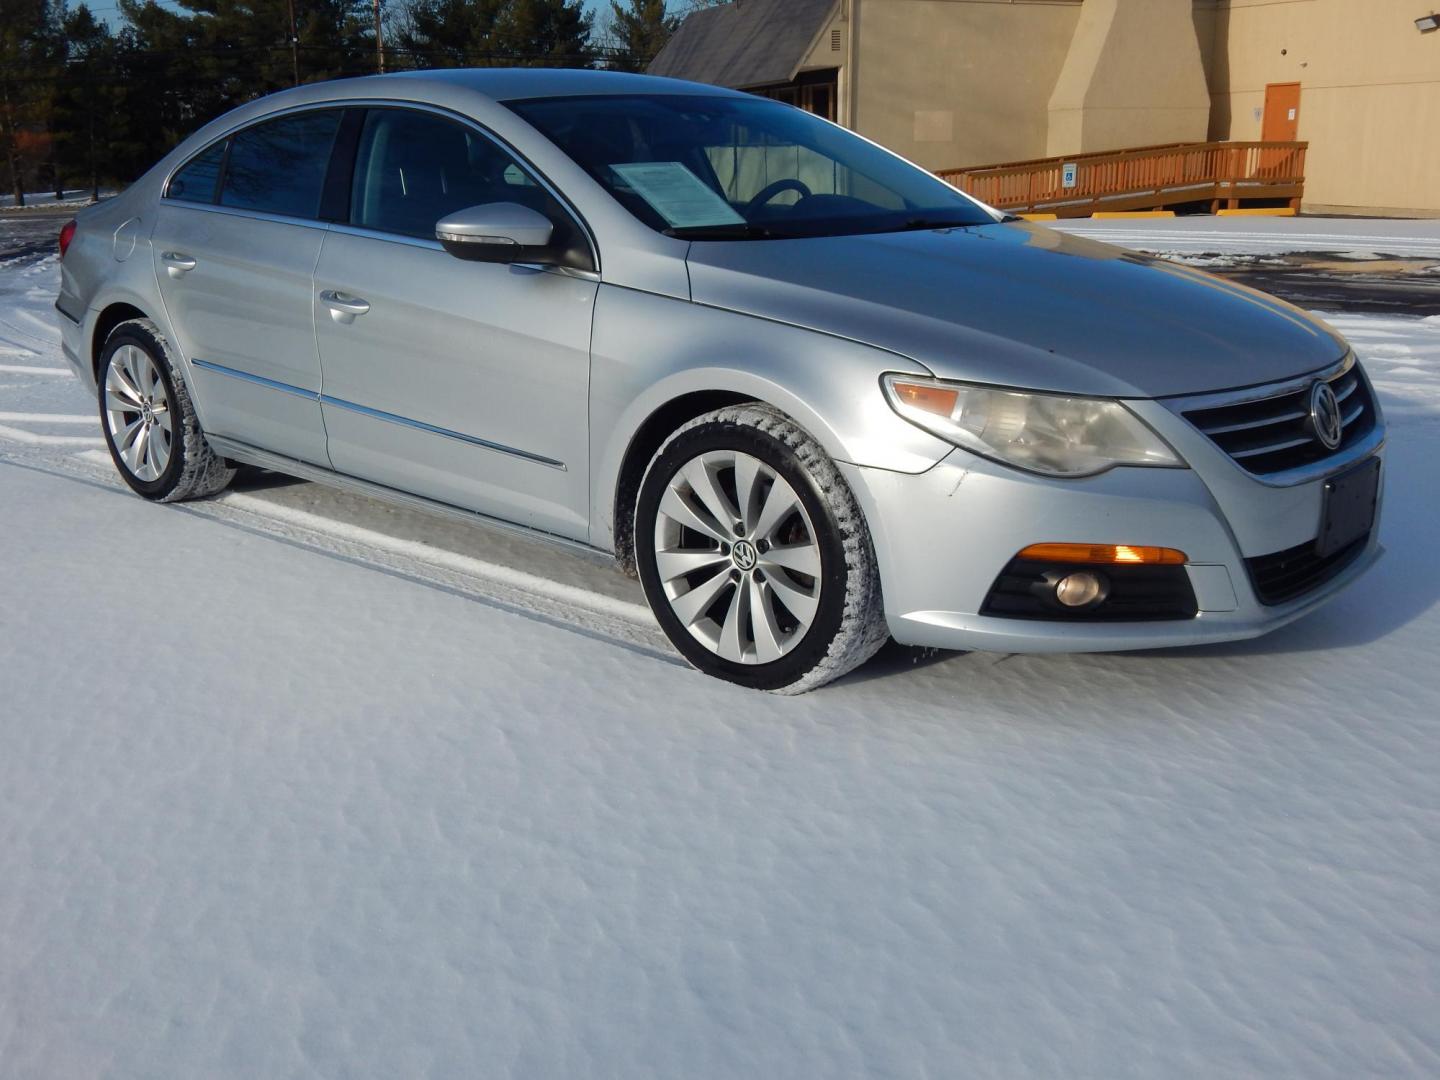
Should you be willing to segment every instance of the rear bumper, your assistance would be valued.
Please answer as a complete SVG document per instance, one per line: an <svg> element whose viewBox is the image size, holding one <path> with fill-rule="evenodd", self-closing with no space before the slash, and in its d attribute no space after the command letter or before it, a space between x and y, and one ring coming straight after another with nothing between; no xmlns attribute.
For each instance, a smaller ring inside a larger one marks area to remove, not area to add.
<svg viewBox="0 0 1440 1080"><path fill-rule="evenodd" d="M1272 530L1259 520L1246 520L1236 529L1196 470L1120 468L1086 480L1055 481L1025 474L958 451L924 474L906 475L848 465L840 466L867 516L879 564L890 633L900 643L950 649L1007 652L1078 652L1136 650L1256 638L1300 618L1324 604L1364 574L1381 557L1378 522L1364 547L1343 570L1311 591L1281 605L1262 605L1252 586L1245 559L1294 545L1294 511ZM1148 545L1180 549L1190 557L1186 569L1200 610L1194 618L1137 622L1072 621L997 617L980 614L993 582L1014 555L1029 544L1056 541ZM1284 494L1312 534L1318 529L1322 481Z"/></svg>

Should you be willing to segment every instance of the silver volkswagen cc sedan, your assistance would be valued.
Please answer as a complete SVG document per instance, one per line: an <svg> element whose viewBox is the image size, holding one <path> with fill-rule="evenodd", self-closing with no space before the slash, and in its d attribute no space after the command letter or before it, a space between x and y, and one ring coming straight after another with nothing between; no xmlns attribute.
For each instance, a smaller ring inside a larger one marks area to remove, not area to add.
<svg viewBox="0 0 1440 1080"><path fill-rule="evenodd" d="M1384 427L1374 392L1346 342L1318 319L1265 295L1186 269L1002 216L864 138L778 102L692 83L614 73L495 69L395 74L305 86L249 103L199 130L120 196L86 210L62 232L61 322L67 359L96 394L102 428L120 474L137 493L160 502L216 494L240 462L519 527L610 554L640 580L658 621L679 653L704 672L751 687L794 692L817 686L861 664L889 637L917 646L1014 652L1142 649L1254 637L1298 618L1356 579L1376 560Z"/></svg>

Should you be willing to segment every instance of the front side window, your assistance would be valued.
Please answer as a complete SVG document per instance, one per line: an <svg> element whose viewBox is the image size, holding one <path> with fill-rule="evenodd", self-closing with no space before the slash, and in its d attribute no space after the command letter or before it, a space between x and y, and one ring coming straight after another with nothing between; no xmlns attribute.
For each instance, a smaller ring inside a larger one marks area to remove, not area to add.
<svg viewBox="0 0 1440 1080"><path fill-rule="evenodd" d="M503 149L479 132L445 118L403 109L374 109L367 114L356 157L351 198L351 225L434 240L437 221L458 210L489 203L515 202L540 211L560 223L565 217L553 200Z"/></svg>
<svg viewBox="0 0 1440 1080"><path fill-rule="evenodd" d="M234 135L219 202L224 206L310 219L318 218L327 167L341 115L337 109L289 115L257 125Z"/></svg>
<svg viewBox="0 0 1440 1080"><path fill-rule="evenodd" d="M629 95L539 99L509 103L509 107L561 148L639 219L666 234L694 239L773 238L838 235L993 223L992 215L947 184L845 130L801 110L762 98L701 95Z"/></svg>
<svg viewBox="0 0 1440 1080"><path fill-rule="evenodd" d="M223 139L208 148L185 165L172 176L164 194L167 198L191 202L213 204L224 156L227 141Z"/></svg>

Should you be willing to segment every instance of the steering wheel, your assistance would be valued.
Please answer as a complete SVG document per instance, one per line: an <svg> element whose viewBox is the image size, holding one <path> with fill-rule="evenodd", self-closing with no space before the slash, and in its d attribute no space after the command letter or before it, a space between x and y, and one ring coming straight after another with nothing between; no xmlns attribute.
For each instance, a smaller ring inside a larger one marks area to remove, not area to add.
<svg viewBox="0 0 1440 1080"><path fill-rule="evenodd" d="M752 213L781 193L792 190L798 192L802 198L810 197L812 193L811 189L803 182L795 178L782 178L769 184L756 194L746 205L746 213Z"/></svg>

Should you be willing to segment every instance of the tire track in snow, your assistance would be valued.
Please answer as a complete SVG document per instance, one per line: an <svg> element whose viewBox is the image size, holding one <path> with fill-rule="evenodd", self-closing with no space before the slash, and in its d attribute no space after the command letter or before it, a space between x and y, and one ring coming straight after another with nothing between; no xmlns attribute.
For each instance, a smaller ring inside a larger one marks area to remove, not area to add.
<svg viewBox="0 0 1440 1080"><path fill-rule="evenodd" d="M45 433L34 432L0 423L0 439L22 444L40 446L80 446L95 447L103 445L103 439L95 436L58 435Z"/></svg>
<svg viewBox="0 0 1440 1080"><path fill-rule="evenodd" d="M71 370L67 367L0 364L0 374L26 375L64 377L73 377Z"/></svg>
<svg viewBox="0 0 1440 1080"><path fill-rule="evenodd" d="M246 493L232 492L215 498L166 507L372 569L542 621L683 666L646 607L478 558L342 522L291 507L280 506ZM1 461L126 492L106 451L93 449L64 456L49 454L15 458L0 451ZM477 537L483 538L486 531L483 523L476 523Z"/></svg>

